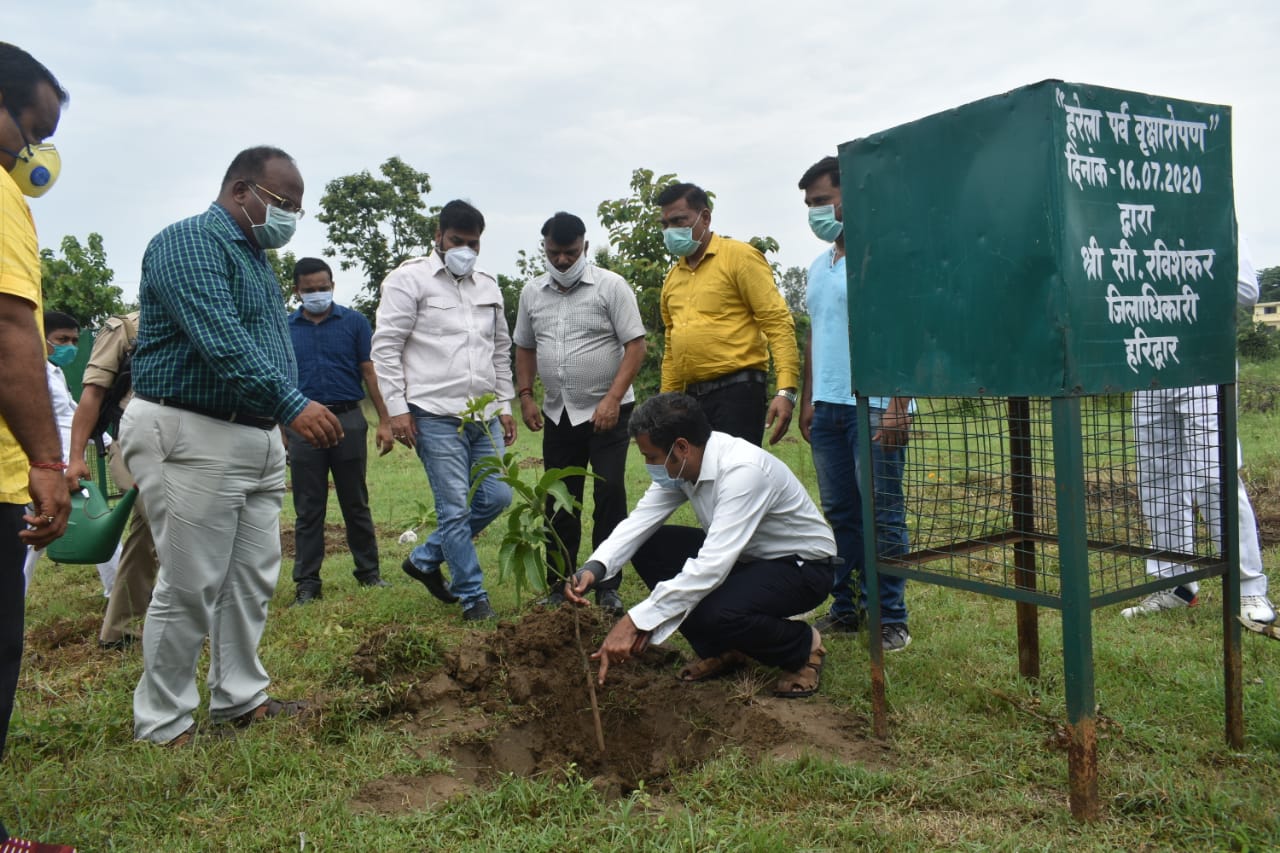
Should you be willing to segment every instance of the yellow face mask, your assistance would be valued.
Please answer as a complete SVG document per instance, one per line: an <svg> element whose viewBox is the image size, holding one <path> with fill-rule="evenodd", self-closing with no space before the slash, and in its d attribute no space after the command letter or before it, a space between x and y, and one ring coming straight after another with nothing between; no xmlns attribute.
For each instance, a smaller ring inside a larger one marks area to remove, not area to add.
<svg viewBox="0 0 1280 853"><path fill-rule="evenodd" d="M50 143L28 144L18 152L12 154L17 160L9 172L22 193L29 197L39 197L46 193L55 183L60 173L61 164L59 155L54 145Z"/></svg>

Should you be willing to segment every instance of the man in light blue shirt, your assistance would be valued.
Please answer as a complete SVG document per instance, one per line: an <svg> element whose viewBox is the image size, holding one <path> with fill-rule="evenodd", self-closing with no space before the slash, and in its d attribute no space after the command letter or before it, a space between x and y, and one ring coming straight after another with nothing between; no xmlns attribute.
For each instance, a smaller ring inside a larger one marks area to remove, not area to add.
<svg viewBox="0 0 1280 853"><path fill-rule="evenodd" d="M814 235L833 245L815 260L808 272L806 303L812 326L805 356L800 423L801 434L811 444L823 510L834 531L840 561L833 584L831 610L814 625L821 632L857 632L866 600L860 467L855 400L851 378L846 269L839 167L836 157L827 156L806 171L800 181ZM890 557L905 553L908 545L902 481L911 410L910 397L870 397L870 409L877 554ZM898 651L910 644L905 597L905 579L880 575L879 586L882 616L882 640L884 651ZM856 572L861 590L855 599L851 581Z"/></svg>

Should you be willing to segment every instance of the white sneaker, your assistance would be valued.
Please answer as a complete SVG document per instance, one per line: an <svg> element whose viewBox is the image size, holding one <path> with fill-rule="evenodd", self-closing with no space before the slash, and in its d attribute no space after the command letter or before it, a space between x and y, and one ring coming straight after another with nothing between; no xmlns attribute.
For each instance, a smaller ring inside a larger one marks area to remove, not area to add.
<svg viewBox="0 0 1280 853"><path fill-rule="evenodd" d="M1266 595L1256 595L1252 596L1241 596L1240 603L1241 603L1240 614L1243 619L1258 623L1270 623L1275 621L1276 614L1273 606Z"/></svg>
<svg viewBox="0 0 1280 853"><path fill-rule="evenodd" d="M1136 605L1122 610L1121 615L1127 619L1185 607L1198 605L1198 596L1181 585L1172 589L1158 591L1147 596Z"/></svg>

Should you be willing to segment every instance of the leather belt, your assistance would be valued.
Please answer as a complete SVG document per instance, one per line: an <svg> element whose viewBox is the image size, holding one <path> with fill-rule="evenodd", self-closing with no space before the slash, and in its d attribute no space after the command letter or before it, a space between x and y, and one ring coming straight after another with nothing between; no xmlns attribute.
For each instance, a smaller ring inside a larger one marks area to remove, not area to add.
<svg viewBox="0 0 1280 853"><path fill-rule="evenodd" d="M799 565L825 565L835 567L841 566L844 563L837 556L815 559L807 558L797 555L791 555L780 559L787 561L792 561Z"/></svg>
<svg viewBox="0 0 1280 853"><path fill-rule="evenodd" d="M348 401L350 402L327 403L321 403L335 415L350 411L359 407L359 401Z"/></svg>
<svg viewBox="0 0 1280 853"><path fill-rule="evenodd" d="M155 404L190 412L214 419L239 425L249 426L264 430L274 429L277 425L277 420L240 412L222 413L207 409L191 404L167 398L159 398L135 392L134 397Z"/></svg>
<svg viewBox="0 0 1280 853"><path fill-rule="evenodd" d="M767 372L760 370L744 369L709 380L687 384L685 390L689 395L694 396L704 395L713 391L739 383L751 382L765 384L767 380Z"/></svg>

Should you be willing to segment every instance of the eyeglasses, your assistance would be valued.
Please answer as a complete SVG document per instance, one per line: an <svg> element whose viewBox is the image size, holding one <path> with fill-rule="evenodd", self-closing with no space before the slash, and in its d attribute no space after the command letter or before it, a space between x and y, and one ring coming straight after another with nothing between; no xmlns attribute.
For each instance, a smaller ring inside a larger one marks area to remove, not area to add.
<svg viewBox="0 0 1280 853"><path fill-rule="evenodd" d="M305 216L305 210L300 207L290 200L254 182L253 186L267 194L278 202L278 206L287 213L295 214L300 219Z"/></svg>

